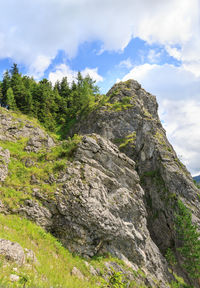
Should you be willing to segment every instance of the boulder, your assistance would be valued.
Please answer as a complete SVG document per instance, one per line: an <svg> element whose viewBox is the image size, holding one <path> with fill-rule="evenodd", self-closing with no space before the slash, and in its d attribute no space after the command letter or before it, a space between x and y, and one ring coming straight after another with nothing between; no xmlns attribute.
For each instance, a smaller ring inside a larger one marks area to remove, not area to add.
<svg viewBox="0 0 200 288"><path fill-rule="evenodd" d="M15 242L11 242L10 240L2 239L0 239L0 255L4 256L6 260L14 261L15 262L20 265L23 265L25 262L25 254L23 248L19 244Z"/></svg>

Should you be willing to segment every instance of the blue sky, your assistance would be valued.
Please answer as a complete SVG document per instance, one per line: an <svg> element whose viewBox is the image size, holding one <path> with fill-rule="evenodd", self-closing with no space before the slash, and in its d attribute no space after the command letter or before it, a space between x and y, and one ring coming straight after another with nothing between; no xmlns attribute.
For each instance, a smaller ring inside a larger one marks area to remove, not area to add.
<svg viewBox="0 0 200 288"><path fill-rule="evenodd" d="M102 51L101 53L102 42L98 41L87 41L81 44L78 48L77 54L73 57L68 58L64 50L59 50L57 54L48 67L38 79L44 78L49 78L49 74L56 71L58 66L64 64L74 71L82 71L88 67L95 70L98 66L98 73L103 79L97 83L100 88L102 93L106 93L116 81L117 79L121 79L129 72L130 68L141 65L145 63L155 63L162 65L166 63L178 66L182 63L168 53L163 45L154 44L150 44L137 37L132 39L124 49L123 51ZM14 60L11 58L0 59L0 67L1 78L2 80L4 70L9 70L12 65ZM18 63L20 71L23 74L30 73L25 65Z"/></svg>
<svg viewBox="0 0 200 288"><path fill-rule="evenodd" d="M170 0L166 1L154 0L36 0L0 1L1 6L0 29L0 78L6 69L10 69L13 62L17 63L22 73L33 76L38 80L44 77L48 79L53 83L66 75L71 82L76 75L77 71L81 71L84 75L89 74L97 83L102 93L106 93L112 85L118 81L132 78L140 82L144 88L156 96L159 104L159 113L170 141L174 146L179 156L193 174L197 174L200 170L200 131L199 127L200 117L200 9L198 0Z"/></svg>

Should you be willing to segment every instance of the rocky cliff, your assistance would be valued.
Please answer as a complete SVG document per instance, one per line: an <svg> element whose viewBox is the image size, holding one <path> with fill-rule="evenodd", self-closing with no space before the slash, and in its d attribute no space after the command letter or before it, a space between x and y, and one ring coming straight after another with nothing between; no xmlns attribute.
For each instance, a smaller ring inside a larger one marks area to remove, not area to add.
<svg viewBox="0 0 200 288"><path fill-rule="evenodd" d="M157 111L158 105L156 101L156 97L145 91L137 81L129 80L115 84L107 94L107 98L104 105L91 113L82 121L77 124L70 133L78 133L83 135L89 133L94 132L111 141L117 145L120 151L125 153L128 157L135 161L136 169L140 179L140 184L144 191L144 203L147 213L147 227L153 241L164 255L168 247L175 247L177 241L174 229L174 218L175 212L174 203L179 197L192 212L193 221L199 226L200 216L200 206L199 189L194 185L192 177L185 167L178 158L173 148L168 141L165 132L159 119Z"/></svg>
<svg viewBox="0 0 200 288"><path fill-rule="evenodd" d="M200 218L199 191L194 184L191 176L179 159L167 139L157 113L158 106L155 97L148 93L135 81L131 80L115 84L98 107L79 120L67 136L76 136L61 143L53 139L35 123L1 108L0 121L0 156L1 160L0 173L1 186L0 191L0 212L6 215L11 214L20 215L31 220L51 233L69 250L88 259L101 255L110 255L122 260L129 269L127 287L177 287L188 287L186 286L171 286L174 280L174 273L165 258L168 247L175 251L179 244L174 226L177 212L177 202L179 198L191 210L193 223L199 224ZM186 270L182 268L180 255L176 255L178 263L173 268L178 275L182 276L190 286L199 287L198 280L191 280ZM123 267L112 263L107 265L125 274Z"/></svg>

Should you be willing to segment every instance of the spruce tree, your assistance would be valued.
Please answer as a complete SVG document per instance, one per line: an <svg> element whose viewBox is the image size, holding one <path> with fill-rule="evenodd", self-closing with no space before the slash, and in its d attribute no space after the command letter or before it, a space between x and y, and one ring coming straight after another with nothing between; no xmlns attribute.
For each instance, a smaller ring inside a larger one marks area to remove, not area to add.
<svg viewBox="0 0 200 288"><path fill-rule="evenodd" d="M4 73L3 77L2 88L2 95L3 93L2 101L1 105L4 106L6 105L6 97L7 91L11 84L11 79L9 73L9 72L7 69Z"/></svg>
<svg viewBox="0 0 200 288"><path fill-rule="evenodd" d="M179 245L178 249L177 249L180 254L182 260L183 266L182 264L183 267L187 272L191 278L196 278L194 279L200 278L200 233L199 233L196 225L192 223L192 217L190 212L183 203L179 199L178 204L178 211L177 213L175 222L176 226L176 230L178 237Z"/></svg>
<svg viewBox="0 0 200 288"><path fill-rule="evenodd" d="M16 63L13 63L13 65L10 70L12 76L18 74L19 74L19 70Z"/></svg>
<svg viewBox="0 0 200 288"><path fill-rule="evenodd" d="M82 114L87 112L97 99L98 88L94 84L95 82L88 76L84 78L79 71L76 80L72 82L71 88L66 77L64 77L61 81L57 81L53 88L52 85L46 78L37 83L34 79L27 76L22 76L16 64L14 63L9 72L8 69L4 74L2 84L0 81L0 105L9 107L9 109L19 110L23 113L31 115L35 117L49 130L56 130L63 129L64 125L75 123L77 118L81 117ZM2 94L1 92L2 87Z"/></svg>
<svg viewBox="0 0 200 288"><path fill-rule="evenodd" d="M2 107L3 100L3 96L2 87L2 83L0 81L0 104Z"/></svg>
<svg viewBox="0 0 200 288"><path fill-rule="evenodd" d="M8 89L6 95L6 103L9 109L14 110L18 109L17 108L15 100L13 91L11 87L9 88Z"/></svg>

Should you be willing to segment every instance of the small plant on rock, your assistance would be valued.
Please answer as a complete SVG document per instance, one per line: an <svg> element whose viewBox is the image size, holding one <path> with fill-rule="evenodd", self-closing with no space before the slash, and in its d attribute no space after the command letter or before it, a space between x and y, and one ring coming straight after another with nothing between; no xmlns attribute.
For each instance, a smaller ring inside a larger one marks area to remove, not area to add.
<svg viewBox="0 0 200 288"><path fill-rule="evenodd" d="M103 285L101 288L126 288L127 286L127 280L126 282L123 278L122 272L118 272L113 269L112 270L112 274L109 278L107 282L104 284Z"/></svg>

